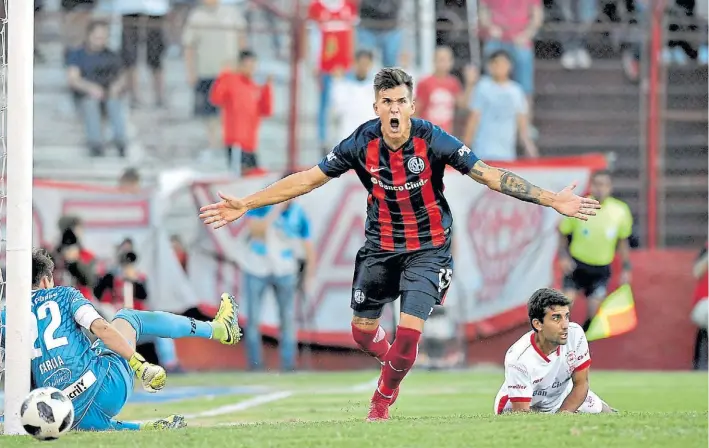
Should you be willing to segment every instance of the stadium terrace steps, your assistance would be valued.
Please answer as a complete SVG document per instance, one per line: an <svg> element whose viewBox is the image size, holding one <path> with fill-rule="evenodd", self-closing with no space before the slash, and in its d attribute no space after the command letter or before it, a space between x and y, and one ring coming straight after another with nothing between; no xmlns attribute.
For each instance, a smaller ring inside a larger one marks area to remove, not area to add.
<svg viewBox="0 0 709 448"><path fill-rule="evenodd" d="M536 60L534 122L540 134L538 143L542 154L550 156L583 154L589 152L613 153L617 195L631 205L641 240L645 237L646 194L643 184L646 171L642 144L646 125L640 111L645 103L638 86L628 83L623 76L619 57L609 57L594 61L591 69L568 71L563 69L557 60ZM666 72L669 85L664 101L664 144L659 150L666 155L659 163L661 188L658 206L658 224L660 243L670 246L684 246L695 247L706 238L707 212L707 69L692 65L683 67L669 67Z"/></svg>
<svg viewBox="0 0 709 448"><path fill-rule="evenodd" d="M707 177L709 173L707 165L707 96L709 90L707 84L707 68L692 65L683 67L670 67L667 71L668 82L672 84L666 101L664 117L664 152L666 157L660 166L662 187L660 194L660 209L664 211L660 217L659 230L665 245L684 245L695 248L700 247L707 236Z"/></svg>
<svg viewBox="0 0 709 448"><path fill-rule="evenodd" d="M533 121L540 134L538 143L542 156L580 155L591 152L612 153L614 160L613 165L616 169L615 195L628 203L638 224L637 231L642 240L645 234L644 221L638 219L642 212L644 197L641 193L640 144L640 134L642 127L639 111L641 105L639 88L625 80L619 58L594 60L590 69L569 71L562 68L558 60L536 60L534 116Z"/></svg>

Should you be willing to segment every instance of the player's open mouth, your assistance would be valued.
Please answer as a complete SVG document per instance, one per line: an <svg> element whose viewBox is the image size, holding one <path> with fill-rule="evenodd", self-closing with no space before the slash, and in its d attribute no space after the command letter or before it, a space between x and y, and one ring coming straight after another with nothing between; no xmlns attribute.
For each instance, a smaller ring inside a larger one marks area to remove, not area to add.
<svg viewBox="0 0 709 448"><path fill-rule="evenodd" d="M391 118L390 121L390 126L393 132L398 132L400 128L400 123L398 118Z"/></svg>

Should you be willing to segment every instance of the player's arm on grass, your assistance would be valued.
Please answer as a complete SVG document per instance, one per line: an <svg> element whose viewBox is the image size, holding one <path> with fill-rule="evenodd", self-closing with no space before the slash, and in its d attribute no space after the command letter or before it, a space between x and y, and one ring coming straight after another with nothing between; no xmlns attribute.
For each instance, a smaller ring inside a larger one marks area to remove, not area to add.
<svg viewBox="0 0 709 448"><path fill-rule="evenodd" d="M533 386L531 378L525 366L516 362L512 362L505 360L505 380L508 390L508 397L512 407L512 412L529 412L533 393Z"/></svg>
<svg viewBox="0 0 709 448"><path fill-rule="evenodd" d="M572 375L573 388L563 402L558 412L561 413L575 413L585 401L587 397L589 389L589 368L587 367L581 370L576 370Z"/></svg>
<svg viewBox="0 0 709 448"><path fill-rule="evenodd" d="M578 331L579 337L572 353L576 354L572 364L574 369L571 377L573 384L572 390L563 402L558 412L576 412L583 403L587 397L589 389L589 370L591 363L590 353L587 340L583 331L579 327Z"/></svg>

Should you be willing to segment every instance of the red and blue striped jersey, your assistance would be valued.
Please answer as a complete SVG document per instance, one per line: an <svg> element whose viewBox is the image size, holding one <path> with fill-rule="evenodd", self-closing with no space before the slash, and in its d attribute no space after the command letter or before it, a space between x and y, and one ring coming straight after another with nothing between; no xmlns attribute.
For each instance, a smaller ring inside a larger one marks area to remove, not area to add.
<svg viewBox="0 0 709 448"><path fill-rule="evenodd" d="M428 121L412 118L410 139L399 149L393 152L384 142L379 118L364 123L349 137L340 143L317 165L328 177L338 177L353 168L369 194L365 235L369 242L385 251L411 251L424 248L439 247L449 238L452 219L450 208L443 194L443 178L446 164L467 175L478 160L474 153L459 140Z"/></svg>

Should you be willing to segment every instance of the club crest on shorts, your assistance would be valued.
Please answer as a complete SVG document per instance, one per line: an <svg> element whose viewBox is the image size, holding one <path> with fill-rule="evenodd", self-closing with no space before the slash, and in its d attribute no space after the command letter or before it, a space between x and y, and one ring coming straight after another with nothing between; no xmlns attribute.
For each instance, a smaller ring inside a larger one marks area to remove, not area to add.
<svg viewBox="0 0 709 448"><path fill-rule="evenodd" d="M407 163L407 167L409 171L413 174L419 174L423 172L425 168L425 162L421 157L415 156L409 159Z"/></svg>
<svg viewBox="0 0 709 448"><path fill-rule="evenodd" d="M355 303L359 304L363 303L365 299L365 295L362 290L358 289L357 288L354 292L354 299Z"/></svg>

